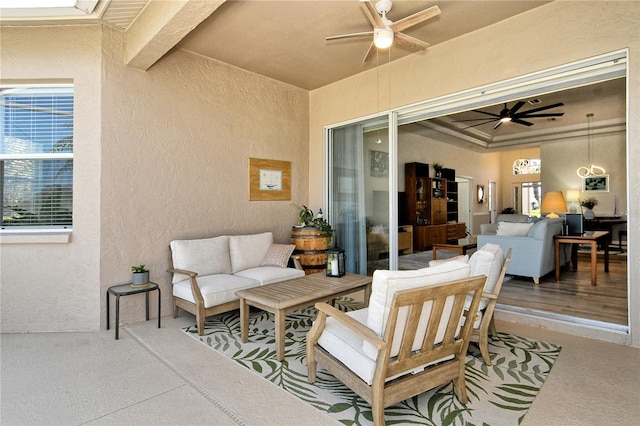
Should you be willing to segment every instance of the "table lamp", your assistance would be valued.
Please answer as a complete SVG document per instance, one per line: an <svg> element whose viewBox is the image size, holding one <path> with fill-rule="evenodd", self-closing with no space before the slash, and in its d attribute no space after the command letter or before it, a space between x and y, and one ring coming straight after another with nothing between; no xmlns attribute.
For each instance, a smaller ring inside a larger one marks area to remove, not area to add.
<svg viewBox="0 0 640 426"><path fill-rule="evenodd" d="M545 216L548 218L559 218L559 215L555 212L567 212L568 209L562 191L549 191L544 194L541 206L541 212L550 212Z"/></svg>
<svg viewBox="0 0 640 426"><path fill-rule="evenodd" d="M570 189L566 191L566 201L570 203L571 203L571 207L569 208L569 212L572 213L576 213L577 211L576 203L579 203L580 191L575 189Z"/></svg>

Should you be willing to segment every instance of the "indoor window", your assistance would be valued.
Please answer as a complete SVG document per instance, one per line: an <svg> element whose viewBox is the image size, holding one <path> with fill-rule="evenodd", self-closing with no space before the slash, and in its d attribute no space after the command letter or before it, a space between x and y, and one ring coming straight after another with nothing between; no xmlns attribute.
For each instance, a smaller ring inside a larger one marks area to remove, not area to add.
<svg viewBox="0 0 640 426"><path fill-rule="evenodd" d="M41 86L0 86L0 185L2 189L3 201L2 229L70 229L72 225L73 187L73 122L74 100L73 87L69 85Z"/></svg>

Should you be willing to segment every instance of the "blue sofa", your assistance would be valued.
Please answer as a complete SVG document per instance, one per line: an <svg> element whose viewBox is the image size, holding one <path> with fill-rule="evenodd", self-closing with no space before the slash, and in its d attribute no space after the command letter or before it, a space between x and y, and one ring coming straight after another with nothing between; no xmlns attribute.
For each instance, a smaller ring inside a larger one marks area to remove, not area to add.
<svg viewBox="0 0 640 426"><path fill-rule="evenodd" d="M498 225L497 234L482 234L477 236L478 249L488 243L498 244L506 254L510 247L512 251L511 261L507 270L507 274L533 278L535 284L539 284L539 278L555 270L555 249L553 235L561 234L564 222L564 218L549 219L543 218L534 223L528 231L525 236L501 235L499 221ZM566 257L562 251L561 256L561 265L565 262ZM514 228L513 223L509 227ZM519 225L525 226L528 224L520 224Z"/></svg>

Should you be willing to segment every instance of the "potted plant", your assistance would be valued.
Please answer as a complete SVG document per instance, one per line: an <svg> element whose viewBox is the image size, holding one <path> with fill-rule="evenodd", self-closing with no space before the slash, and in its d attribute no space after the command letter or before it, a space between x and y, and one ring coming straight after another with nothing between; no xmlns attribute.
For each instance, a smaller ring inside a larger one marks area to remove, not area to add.
<svg viewBox="0 0 640 426"><path fill-rule="evenodd" d="M300 206L299 205L295 206L299 209L299 219L298 226L311 226L313 223L314 218L314 214L313 211L306 206L304 205Z"/></svg>
<svg viewBox="0 0 640 426"><path fill-rule="evenodd" d="M136 286L144 285L149 283L149 271L143 263L139 265L131 266L132 276L132 285L138 285Z"/></svg>
<svg viewBox="0 0 640 426"><path fill-rule="evenodd" d="M442 163L437 162L433 162L433 164L432 165L435 172L435 176L437 177L441 177L442 171L442 170L444 167Z"/></svg>
<svg viewBox="0 0 640 426"><path fill-rule="evenodd" d="M595 215L592 209L598 204L598 200L596 198L592 197L588 197L580 202L580 205L586 209L583 214L583 215L585 219L592 219L596 216Z"/></svg>

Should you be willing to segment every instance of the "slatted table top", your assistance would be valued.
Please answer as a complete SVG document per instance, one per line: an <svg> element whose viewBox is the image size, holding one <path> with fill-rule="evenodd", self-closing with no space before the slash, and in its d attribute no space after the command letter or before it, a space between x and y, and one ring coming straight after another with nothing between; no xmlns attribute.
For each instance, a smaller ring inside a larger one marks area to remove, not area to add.
<svg viewBox="0 0 640 426"><path fill-rule="evenodd" d="M317 273L294 279L277 283L237 291L235 295L246 300L272 309L285 310L339 294L364 287L371 284L373 277L347 273L341 277L329 277L322 273Z"/></svg>

